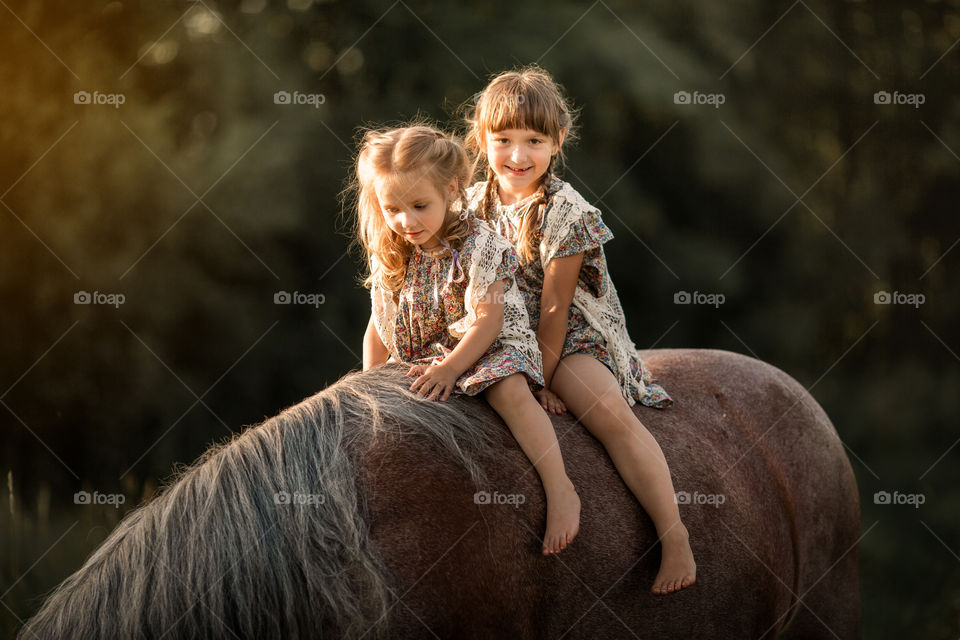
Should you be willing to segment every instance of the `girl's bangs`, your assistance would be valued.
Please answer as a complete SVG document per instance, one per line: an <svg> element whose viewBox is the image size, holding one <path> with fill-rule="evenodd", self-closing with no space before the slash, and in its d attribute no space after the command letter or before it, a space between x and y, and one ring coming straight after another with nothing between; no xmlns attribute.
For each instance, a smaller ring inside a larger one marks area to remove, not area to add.
<svg viewBox="0 0 960 640"><path fill-rule="evenodd" d="M479 124L482 131L497 132L510 129L527 129L540 132L554 139L558 139L560 126L556 114L556 107L547 105L543 99L534 92L516 93L497 92L482 98L480 120Z"/></svg>

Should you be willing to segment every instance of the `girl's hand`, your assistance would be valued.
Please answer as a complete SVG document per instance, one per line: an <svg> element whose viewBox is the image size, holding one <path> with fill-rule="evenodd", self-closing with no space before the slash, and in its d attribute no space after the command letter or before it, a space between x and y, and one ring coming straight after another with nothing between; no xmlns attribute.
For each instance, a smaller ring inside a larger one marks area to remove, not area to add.
<svg viewBox="0 0 960 640"><path fill-rule="evenodd" d="M431 400L437 399L444 401L448 398L456 383L457 375L442 364L429 365L411 385L410 390Z"/></svg>
<svg viewBox="0 0 960 640"><path fill-rule="evenodd" d="M413 365L406 374L407 377L418 376L422 375L427 369L429 365L421 364Z"/></svg>
<svg viewBox="0 0 960 640"><path fill-rule="evenodd" d="M548 389L544 389L533 393L534 395L547 413L561 414L566 412L566 407L562 400L554 393Z"/></svg>

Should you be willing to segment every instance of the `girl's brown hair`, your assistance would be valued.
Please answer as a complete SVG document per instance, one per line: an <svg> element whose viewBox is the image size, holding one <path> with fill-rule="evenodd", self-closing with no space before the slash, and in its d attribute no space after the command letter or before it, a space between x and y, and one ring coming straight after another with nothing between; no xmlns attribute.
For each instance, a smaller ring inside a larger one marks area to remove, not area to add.
<svg viewBox="0 0 960 640"><path fill-rule="evenodd" d="M539 186L538 194L524 217L515 249L523 262L530 262L537 254L533 237L541 225L548 198L546 188L553 176L557 164L563 160L562 143L575 138L575 121L577 115L560 86L547 71L535 64L513 71L503 72L494 77L477 98L474 106L468 107L466 119L468 130L466 137L467 148L474 154L473 172L475 176L485 174L487 183L479 213L481 217L487 217L491 206L493 190L496 186L496 176L486 161L486 133L514 129L529 129L540 132L552 140L559 151L551 160Z"/></svg>
<svg viewBox="0 0 960 640"><path fill-rule="evenodd" d="M356 212L355 234L366 253L369 274L364 281L364 286L369 287L376 283L391 291L397 292L401 288L406 272L406 264L414 249L414 245L391 230L384 219L375 191L375 180L384 178L411 179L428 178L445 198L451 180L456 179L458 187L457 197L465 204L465 188L470 177L470 167L468 155L460 140L430 125L414 124L409 126L387 129L372 129L365 132L355 164L355 178L349 190L355 194ZM470 219L462 219L448 204L447 216L438 234L454 248L460 249L470 230Z"/></svg>

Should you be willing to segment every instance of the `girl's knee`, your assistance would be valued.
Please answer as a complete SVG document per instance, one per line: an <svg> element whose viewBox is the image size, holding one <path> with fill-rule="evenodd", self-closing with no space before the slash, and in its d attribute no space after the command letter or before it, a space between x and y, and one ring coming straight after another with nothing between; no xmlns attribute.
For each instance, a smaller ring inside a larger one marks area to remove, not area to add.
<svg viewBox="0 0 960 640"><path fill-rule="evenodd" d="M643 428L642 425L633 413L626 401L621 395L604 394L588 412L583 421L592 433L601 440L631 436L638 430Z"/></svg>
<svg viewBox="0 0 960 640"><path fill-rule="evenodd" d="M499 402L512 403L519 403L531 394L524 374L513 374L501 380L487 388L486 393L488 401L495 403Z"/></svg>

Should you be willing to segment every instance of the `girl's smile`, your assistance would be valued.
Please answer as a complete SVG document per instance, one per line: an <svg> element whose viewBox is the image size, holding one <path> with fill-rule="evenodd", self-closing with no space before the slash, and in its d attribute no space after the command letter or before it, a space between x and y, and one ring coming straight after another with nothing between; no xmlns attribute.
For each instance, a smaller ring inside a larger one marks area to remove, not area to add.
<svg viewBox="0 0 960 640"><path fill-rule="evenodd" d="M538 188L543 177L549 168L551 160L559 148L559 144L541 132L530 129L506 129L500 131L488 132L486 138L486 153L489 165L497 176L501 202L510 204L531 195Z"/></svg>
<svg viewBox="0 0 960 640"><path fill-rule="evenodd" d="M508 165L504 165L506 169L514 175L519 177L524 175L533 168L532 166L520 169L512 167Z"/></svg>

